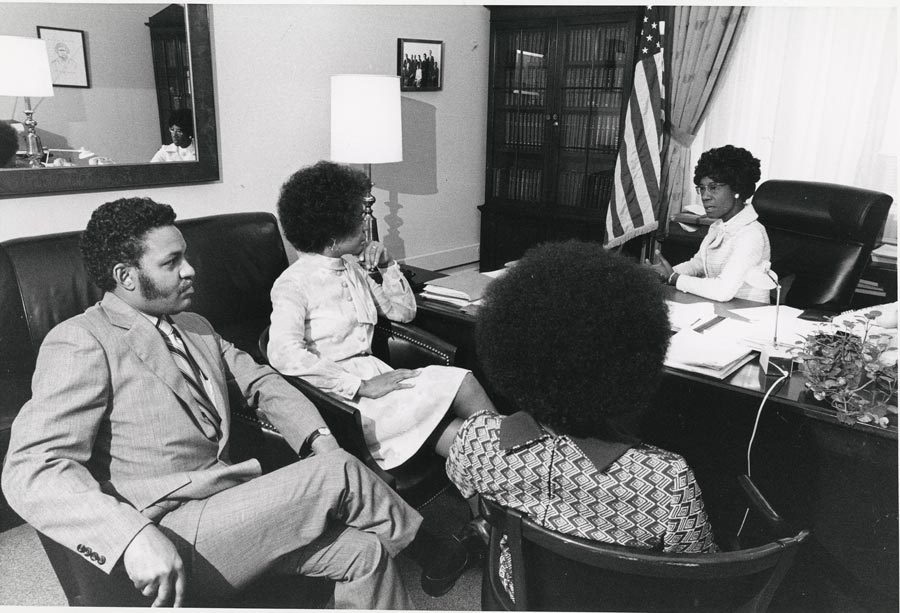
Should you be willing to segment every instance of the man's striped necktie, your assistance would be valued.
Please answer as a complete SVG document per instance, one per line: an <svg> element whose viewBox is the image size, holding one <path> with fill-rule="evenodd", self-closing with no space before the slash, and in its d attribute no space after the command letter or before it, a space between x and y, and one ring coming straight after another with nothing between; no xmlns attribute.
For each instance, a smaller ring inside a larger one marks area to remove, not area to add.
<svg viewBox="0 0 900 613"><path fill-rule="evenodd" d="M196 361L191 355L179 334L169 320L161 317L157 322L157 326L175 363L184 377L196 402L201 421L200 426L206 436L212 440L219 440L221 436L221 420L203 384L205 376Z"/></svg>

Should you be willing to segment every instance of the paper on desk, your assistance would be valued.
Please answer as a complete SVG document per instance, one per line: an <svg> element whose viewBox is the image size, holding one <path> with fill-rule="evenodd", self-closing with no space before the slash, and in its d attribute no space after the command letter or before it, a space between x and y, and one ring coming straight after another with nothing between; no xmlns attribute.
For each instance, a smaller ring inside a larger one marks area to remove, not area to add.
<svg viewBox="0 0 900 613"><path fill-rule="evenodd" d="M768 305L764 306L738 309L731 309L730 312L753 322L768 322L773 325L775 320L776 313L778 313L779 325L789 319L796 319L803 311L799 309L782 305L779 307L775 305Z"/></svg>
<svg viewBox="0 0 900 613"><path fill-rule="evenodd" d="M683 329L671 337L665 363L668 367L696 372L719 378L724 378L743 364L752 359L752 351L743 344L736 342L728 342L719 337L698 333L690 329Z"/></svg>
<svg viewBox="0 0 900 613"><path fill-rule="evenodd" d="M710 302L700 302L687 304L666 300L669 313L670 329L676 331L687 328L695 328L714 319L716 315L714 305Z"/></svg>
<svg viewBox="0 0 900 613"><path fill-rule="evenodd" d="M774 320L766 321L746 322L730 318L726 318L705 331L704 335L718 339L723 342L732 342L741 344L752 350L761 350L764 345L771 345L775 340ZM815 331L820 324L811 321L798 319L780 319L777 338L778 345L793 345L798 341L802 341L806 335Z"/></svg>

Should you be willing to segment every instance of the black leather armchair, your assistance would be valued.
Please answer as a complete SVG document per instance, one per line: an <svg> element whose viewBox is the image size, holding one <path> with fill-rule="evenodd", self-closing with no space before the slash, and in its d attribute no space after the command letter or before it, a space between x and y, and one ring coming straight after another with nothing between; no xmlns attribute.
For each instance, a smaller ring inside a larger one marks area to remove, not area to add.
<svg viewBox="0 0 900 613"><path fill-rule="evenodd" d="M101 299L103 293L88 279L78 247L79 232L13 239L0 244L0 423L0 458L7 454L11 423L31 394L30 384L39 347L50 329ZM258 359L257 341L261 330L267 326L271 307L269 292L276 278L289 264L275 217L267 213L238 213L177 221L188 245L188 257L197 272L192 310L208 318L222 336ZM147 605L119 565L109 577L75 552L38 534L70 605L112 606ZM332 583L321 579L266 577L229 603L255 607L322 607L329 600ZM262 458L264 464L274 468L276 457L280 465L298 459L295 453L279 456L279 451L268 446L254 421L240 419L247 409L233 399L232 406L238 418L233 421L233 448ZM0 497L0 515L4 529L22 522ZM194 606L214 604L193 602Z"/></svg>
<svg viewBox="0 0 900 613"><path fill-rule="evenodd" d="M770 238L772 253L772 268L780 277L783 287L782 298L785 304L799 308L811 308L829 311L849 310L853 295L883 228L892 200L887 194L859 188L834 184L803 181L769 180L760 185L753 198L753 205Z"/></svg>

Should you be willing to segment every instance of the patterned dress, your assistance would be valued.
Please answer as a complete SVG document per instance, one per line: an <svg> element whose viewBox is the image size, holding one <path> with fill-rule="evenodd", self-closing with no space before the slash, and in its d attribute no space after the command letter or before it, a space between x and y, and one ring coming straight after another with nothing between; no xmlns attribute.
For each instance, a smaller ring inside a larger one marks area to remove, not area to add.
<svg viewBox="0 0 900 613"><path fill-rule="evenodd" d="M507 417L483 412L472 416L464 422L451 448L446 466L448 476L465 498L479 493L491 500L524 513L541 526L563 533L608 543L679 553L700 553L717 551L699 488L693 473L681 456L646 444L632 446L552 434L541 427L529 414L523 412ZM513 597L511 557L504 538L501 544L500 575L507 592Z"/></svg>
<svg viewBox="0 0 900 613"><path fill-rule="evenodd" d="M762 271L771 259L770 243L765 228L757 220L757 214L752 205L746 205L738 214L726 222L719 219L712 224L697 253L690 260L672 267L680 275L676 282L676 289L717 301L727 301L733 298L740 298L766 303L770 303L769 290L750 286L746 281L748 273L755 270Z"/></svg>
<svg viewBox="0 0 900 613"><path fill-rule="evenodd" d="M389 469L400 465L418 450L447 413L468 370L433 365L420 369L417 377L405 381L414 387L393 391L378 399L356 397L362 381L392 370L390 366L371 354L373 332L379 313L392 321L409 322L416 315L416 301L408 283L396 264L384 269L382 284L374 283L353 257L333 258L316 254L301 253L297 261L282 273L271 289L273 308L267 352L271 365L284 375L296 376L358 408L362 417L363 432L371 454L382 468Z"/></svg>

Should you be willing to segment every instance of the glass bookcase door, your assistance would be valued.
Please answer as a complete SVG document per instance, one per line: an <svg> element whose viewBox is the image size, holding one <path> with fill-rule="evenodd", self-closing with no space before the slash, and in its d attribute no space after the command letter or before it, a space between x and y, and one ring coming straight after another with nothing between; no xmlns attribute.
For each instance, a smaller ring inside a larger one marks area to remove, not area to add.
<svg viewBox="0 0 900 613"><path fill-rule="evenodd" d="M493 85L492 147L489 169L489 192L494 199L536 203L544 200L547 141L552 120L549 110L549 28L528 29L524 28L498 32L494 44Z"/></svg>
<svg viewBox="0 0 900 613"><path fill-rule="evenodd" d="M610 199L615 161L620 142L623 94L628 70L626 58L630 35L633 31L628 22L560 26L560 82L559 143L554 174L557 178L554 201L559 206L587 209L605 209Z"/></svg>

